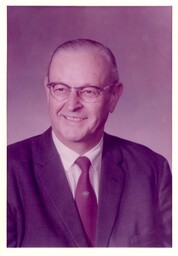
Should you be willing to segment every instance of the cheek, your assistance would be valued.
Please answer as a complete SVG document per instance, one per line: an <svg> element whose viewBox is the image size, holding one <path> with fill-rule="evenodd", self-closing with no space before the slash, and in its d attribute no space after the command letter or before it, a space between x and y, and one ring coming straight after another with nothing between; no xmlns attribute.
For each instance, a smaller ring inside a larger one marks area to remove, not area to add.
<svg viewBox="0 0 178 256"><path fill-rule="evenodd" d="M48 112L49 110L49 115L51 122L52 126L59 127L61 120L59 114L62 107L62 106L58 104L60 103L55 104L57 103L52 101L50 103L49 101Z"/></svg>
<svg viewBox="0 0 178 256"><path fill-rule="evenodd" d="M105 123L107 119L109 114L109 110L107 104L108 103L103 102L103 104L93 106L93 110L94 111L90 112L91 116L91 119L96 125L103 124Z"/></svg>
<svg viewBox="0 0 178 256"><path fill-rule="evenodd" d="M50 98L48 104L49 109L50 113L50 115L54 116L57 115L58 111L59 113L60 111L63 107L64 103L56 101L55 100Z"/></svg>

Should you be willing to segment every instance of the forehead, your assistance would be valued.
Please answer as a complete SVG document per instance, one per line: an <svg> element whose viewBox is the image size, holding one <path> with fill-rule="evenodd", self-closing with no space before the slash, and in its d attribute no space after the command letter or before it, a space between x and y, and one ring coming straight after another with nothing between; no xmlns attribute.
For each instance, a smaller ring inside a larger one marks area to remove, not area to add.
<svg viewBox="0 0 178 256"><path fill-rule="evenodd" d="M106 58L101 54L100 54L95 50L96 51L90 50L76 50L70 49L68 50L63 50L56 53L53 58L50 67L50 77L58 76L69 77L69 78L73 76L74 79L85 77L86 79L89 75L91 78L102 79L106 79L106 77L108 77L110 70L110 65Z"/></svg>

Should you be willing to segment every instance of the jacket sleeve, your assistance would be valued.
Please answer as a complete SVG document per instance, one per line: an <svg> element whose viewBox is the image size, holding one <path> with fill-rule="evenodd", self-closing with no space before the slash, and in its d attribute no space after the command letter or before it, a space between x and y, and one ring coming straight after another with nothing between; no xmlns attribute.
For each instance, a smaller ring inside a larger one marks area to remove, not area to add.
<svg viewBox="0 0 178 256"><path fill-rule="evenodd" d="M9 205L8 203L7 208L7 247L16 247L17 245L17 236L16 223L15 218Z"/></svg>
<svg viewBox="0 0 178 256"><path fill-rule="evenodd" d="M21 167L20 163L14 159L13 155L9 149L7 153L8 160L7 177L7 247L19 247L17 246L21 243L21 239L23 236L23 232L24 232L23 228L24 220L23 215L22 198L20 190L20 187L22 183L23 182L19 180L18 173Z"/></svg>
<svg viewBox="0 0 178 256"><path fill-rule="evenodd" d="M166 247L171 247L172 245L172 177L170 169L168 164L166 160L164 162L162 176L160 177L159 192L159 209L160 213L159 215L161 219L160 220L160 228L162 232L162 236L163 246Z"/></svg>

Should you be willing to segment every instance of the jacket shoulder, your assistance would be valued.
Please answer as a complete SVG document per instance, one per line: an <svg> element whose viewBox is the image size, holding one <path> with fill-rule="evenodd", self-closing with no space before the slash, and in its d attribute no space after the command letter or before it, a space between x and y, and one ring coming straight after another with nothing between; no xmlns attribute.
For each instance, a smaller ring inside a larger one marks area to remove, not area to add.
<svg viewBox="0 0 178 256"><path fill-rule="evenodd" d="M42 134L31 137L21 141L19 141L15 143L11 144L7 146L7 157L13 159L28 159L30 156L34 148L38 148L38 145L41 140L50 134L50 129L49 129Z"/></svg>
<svg viewBox="0 0 178 256"><path fill-rule="evenodd" d="M149 162L151 161L156 162L163 161L167 161L162 155L154 151L148 147L144 145L131 141L121 138L111 135L105 134L105 139L106 143L105 144L106 148L111 149L109 150L119 151L123 158L137 159L140 161L145 161Z"/></svg>

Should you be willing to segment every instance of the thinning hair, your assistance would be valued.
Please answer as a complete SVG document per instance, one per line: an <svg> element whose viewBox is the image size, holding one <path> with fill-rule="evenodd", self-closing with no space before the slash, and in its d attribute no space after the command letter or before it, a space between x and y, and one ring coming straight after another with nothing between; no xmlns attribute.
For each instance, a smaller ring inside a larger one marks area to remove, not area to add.
<svg viewBox="0 0 178 256"><path fill-rule="evenodd" d="M59 52L70 50L76 51L79 50L92 51L96 53L98 53L105 58L106 61L110 64L111 70L110 79L111 79L113 83L119 81L119 77L117 65L114 55L110 49L104 45L96 41L88 39L74 39L76 40L72 40L65 42L57 47L53 53L48 67L48 76L49 78L51 64L54 56Z"/></svg>

